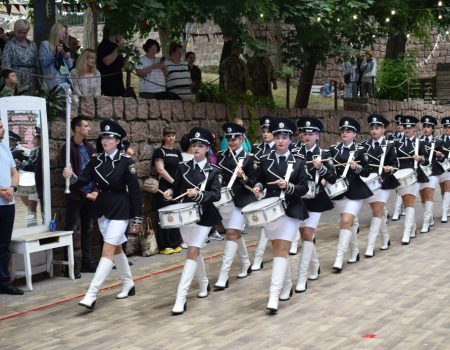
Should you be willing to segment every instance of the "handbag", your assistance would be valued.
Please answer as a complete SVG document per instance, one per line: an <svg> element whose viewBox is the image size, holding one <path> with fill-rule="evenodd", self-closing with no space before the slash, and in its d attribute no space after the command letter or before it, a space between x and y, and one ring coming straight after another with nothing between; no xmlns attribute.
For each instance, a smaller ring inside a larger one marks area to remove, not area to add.
<svg viewBox="0 0 450 350"><path fill-rule="evenodd" d="M158 254L159 250L157 244L155 235L154 231L152 227L151 221L149 217L147 217L146 220L146 230L143 232L139 233L139 237L141 248L141 255L145 257L151 256L157 254Z"/></svg>

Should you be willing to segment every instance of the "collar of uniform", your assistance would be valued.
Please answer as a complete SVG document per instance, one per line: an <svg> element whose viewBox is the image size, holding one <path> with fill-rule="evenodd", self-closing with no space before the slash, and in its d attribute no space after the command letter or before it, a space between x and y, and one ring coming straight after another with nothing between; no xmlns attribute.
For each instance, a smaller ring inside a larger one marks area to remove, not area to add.
<svg viewBox="0 0 450 350"><path fill-rule="evenodd" d="M240 154L243 150L243 149L242 145L240 148L234 151L233 151L236 156Z"/></svg>
<svg viewBox="0 0 450 350"><path fill-rule="evenodd" d="M314 144L312 148L311 149L307 149L306 144L305 147L305 151L308 152L313 152L317 146L317 144Z"/></svg>
<svg viewBox="0 0 450 350"><path fill-rule="evenodd" d="M380 145L381 146L384 140L384 137L383 136L381 137L377 140L372 139L372 147L375 147L375 142L378 142Z"/></svg>
<svg viewBox="0 0 450 350"><path fill-rule="evenodd" d="M267 143L263 142L263 149L267 144L270 148L274 148L273 147L275 143L275 141L271 141L273 142Z"/></svg>
<svg viewBox="0 0 450 350"><path fill-rule="evenodd" d="M195 166L197 163L202 171L205 166L207 162L207 159L206 158L202 160L203 161L197 162L195 160L194 158L193 160L193 165L195 169Z"/></svg>
<svg viewBox="0 0 450 350"><path fill-rule="evenodd" d="M275 155L278 162L279 157L284 156L286 159L287 160L291 152L288 150L287 152L283 154L277 154L279 153L275 152Z"/></svg>
<svg viewBox="0 0 450 350"><path fill-rule="evenodd" d="M342 145L342 149L346 148L351 149L354 143L353 141L351 144L347 145L346 146L343 142Z"/></svg>
<svg viewBox="0 0 450 350"><path fill-rule="evenodd" d="M114 152L109 155L105 153L105 160L108 155L112 161L113 160L114 160L116 153L117 155L118 150L117 148Z"/></svg>

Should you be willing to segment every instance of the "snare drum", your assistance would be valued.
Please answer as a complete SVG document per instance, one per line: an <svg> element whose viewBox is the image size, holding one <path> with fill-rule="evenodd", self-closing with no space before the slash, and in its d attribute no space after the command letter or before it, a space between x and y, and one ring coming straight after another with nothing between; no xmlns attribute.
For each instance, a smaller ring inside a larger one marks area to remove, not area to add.
<svg viewBox="0 0 450 350"><path fill-rule="evenodd" d="M179 203L162 208L158 210L159 217L159 221L161 228L166 229L174 228L178 228L182 226L191 224L196 223L200 221L200 207L195 203Z"/></svg>
<svg viewBox="0 0 450 350"><path fill-rule="evenodd" d="M414 170L410 168L406 168L408 169L401 169L395 172L394 175L395 177L398 181L400 183L399 188L407 187L412 185L416 183L417 182L417 178L416 174Z"/></svg>
<svg viewBox="0 0 450 350"><path fill-rule="evenodd" d="M380 176L376 173L370 173L368 177L361 177L361 178L366 184L373 193L374 193L379 189L382 187L382 180Z"/></svg>
<svg viewBox="0 0 450 350"><path fill-rule="evenodd" d="M315 198L316 194L316 185L314 181L308 181L308 192L304 195L301 197L305 199L310 199Z"/></svg>
<svg viewBox="0 0 450 350"><path fill-rule="evenodd" d="M282 202L279 197L271 197L255 202L251 203L246 206L242 209L242 213L244 216L246 222L249 227L263 227L270 223L275 221L285 215L285 211Z"/></svg>
<svg viewBox="0 0 450 350"><path fill-rule="evenodd" d="M428 165L426 166L421 166L421 168L424 173L427 177L432 175L432 165Z"/></svg>
<svg viewBox="0 0 450 350"><path fill-rule="evenodd" d="M442 167L444 171L448 171L450 168L450 159L446 157L444 161L439 163L441 167Z"/></svg>
<svg viewBox="0 0 450 350"><path fill-rule="evenodd" d="M330 199L331 199L340 195L348 191L348 183L347 179L343 178L338 178L334 184L328 183L324 188L326 193Z"/></svg>
<svg viewBox="0 0 450 350"><path fill-rule="evenodd" d="M233 200L233 193L231 189L228 189L228 187L222 187L221 190L221 196L219 201L213 203L217 208L221 207L227 204Z"/></svg>
<svg viewBox="0 0 450 350"><path fill-rule="evenodd" d="M28 195L36 193L36 189L35 174L34 172L20 171L19 176L18 191L20 195Z"/></svg>

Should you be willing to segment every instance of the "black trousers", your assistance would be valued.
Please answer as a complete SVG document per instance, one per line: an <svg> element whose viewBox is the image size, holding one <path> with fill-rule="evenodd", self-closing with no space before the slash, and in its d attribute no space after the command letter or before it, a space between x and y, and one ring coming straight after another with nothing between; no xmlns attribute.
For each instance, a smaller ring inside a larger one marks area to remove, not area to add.
<svg viewBox="0 0 450 350"><path fill-rule="evenodd" d="M82 257L82 265L89 266L92 262L92 237L94 232L93 225L93 202L85 199L79 200L68 198L66 200L66 221L65 230L74 231L79 221L80 223L80 234Z"/></svg>
<svg viewBox="0 0 450 350"><path fill-rule="evenodd" d="M160 250L164 250L166 248L176 248L180 246L182 242L181 234L178 228L170 229L162 229L159 225L159 221L155 233L155 235L159 251ZM166 201L160 193L155 194L155 205L156 209L158 209L170 205L175 203Z"/></svg>
<svg viewBox="0 0 450 350"><path fill-rule="evenodd" d="M9 248L11 240L15 216L15 205L0 205L0 285L8 285L10 281L9 263L11 254Z"/></svg>

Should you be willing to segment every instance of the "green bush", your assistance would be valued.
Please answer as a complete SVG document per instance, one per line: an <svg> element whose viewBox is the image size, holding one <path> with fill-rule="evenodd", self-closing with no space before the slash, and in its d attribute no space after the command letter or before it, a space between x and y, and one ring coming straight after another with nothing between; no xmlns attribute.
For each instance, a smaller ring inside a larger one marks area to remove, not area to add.
<svg viewBox="0 0 450 350"><path fill-rule="evenodd" d="M416 73L416 62L414 54L409 53L396 59L386 59L382 60L377 73L376 87L377 91L376 98L395 100L403 100L409 97L413 97L410 93L408 97L408 87L414 84L418 81Z"/></svg>

